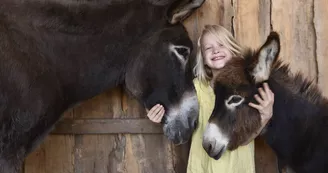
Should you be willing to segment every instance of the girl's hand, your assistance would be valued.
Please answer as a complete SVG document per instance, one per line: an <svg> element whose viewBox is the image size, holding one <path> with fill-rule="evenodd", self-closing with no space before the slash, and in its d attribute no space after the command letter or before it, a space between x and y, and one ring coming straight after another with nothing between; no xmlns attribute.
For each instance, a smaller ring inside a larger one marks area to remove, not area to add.
<svg viewBox="0 0 328 173"><path fill-rule="evenodd" d="M255 94L255 96L254 96L259 105L253 103L249 103L249 107L250 106L258 110L261 116L261 126L257 131L253 133L249 139L242 144L242 145L246 145L250 143L249 142L255 139L261 132L265 126L272 116L273 115L273 111L274 95L270 89L267 83L264 83L264 90L261 88L258 89L261 96L260 98L258 94Z"/></svg>
<svg viewBox="0 0 328 173"><path fill-rule="evenodd" d="M267 83L264 83L264 90L261 88L258 89L261 96L261 97L257 94L254 96L259 105L253 103L249 103L249 107L250 106L258 110L261 116L261 123L263 128L272 116L273 112L274 96L274 94L270 89Z"/></svg>
<svg viewBox="0 0 328 173"><path fill-rule="evenodd" d="M158 104L154 106L148 111L147 116L150 120L156 123L160 123L164 115L165 111L163 106Z"/></svg>

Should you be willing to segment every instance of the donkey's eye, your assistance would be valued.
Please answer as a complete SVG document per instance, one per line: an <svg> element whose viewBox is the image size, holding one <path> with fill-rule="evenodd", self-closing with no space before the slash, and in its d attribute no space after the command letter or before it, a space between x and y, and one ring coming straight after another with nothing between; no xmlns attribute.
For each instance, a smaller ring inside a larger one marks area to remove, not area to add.
<svg viewBox="0 0 328 173"><path fill-rule="evenodd" d="M180 45L176 45L170 44L169 47L170 52L174 54L181 62L185 63L190 53L190 48L186 46Z"/></svg>
<svg viewBox="0 0 328 173"><path fill-rule="evenodd" d="M182 48L175 48L180 55L181 55L186 59L188 57L189 53L189 49L184 47L180 47Z"/></svg>

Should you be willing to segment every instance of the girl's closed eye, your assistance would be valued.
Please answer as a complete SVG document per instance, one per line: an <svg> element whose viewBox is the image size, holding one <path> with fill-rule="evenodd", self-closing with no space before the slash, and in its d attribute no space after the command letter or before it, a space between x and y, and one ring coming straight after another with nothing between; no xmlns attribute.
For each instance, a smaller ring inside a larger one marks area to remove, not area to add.
<svg viewBox="0 0 328 173"><path fill-rule="evenodd" d="M206 47L205 50L207 50L211 49L211 47Z"/></svg>

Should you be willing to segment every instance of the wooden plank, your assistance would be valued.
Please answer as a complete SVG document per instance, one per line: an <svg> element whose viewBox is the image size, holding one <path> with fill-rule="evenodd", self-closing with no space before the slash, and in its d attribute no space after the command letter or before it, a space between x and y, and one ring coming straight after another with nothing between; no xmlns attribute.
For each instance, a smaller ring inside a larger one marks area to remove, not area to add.
<svg viewBox="0 0 328 173"><path fill-rule="evenodd" d="M197 43L198 37L200 36L201 32L205 25L210 24L218 24L223 26L230 30L232 29L232 22L233 12L234 12L232 8L231 1L229 0L206 0L203 5L192 14L188 19L184 21L184 26L186 27L189 34L191 38L194 43Z"/></svg>
<svg viewBox="0 0 328 173"><path fill-rule="evenodd" d="M71 135L63 135L59 136L55 135L49 135L46 139L42 145L38 147L36 151L32 152L27 158L25 162L24 172L27 173L74 173L74 159L72 153L73 153L74 139Z"/></svg>
<svg viewBox="0 0 328 173"><path fill-rule="evenodd" d="M76 134L75 137L75 151L74 153L75 173L117 173L125 172L122 166L124 152L125 140L121 135L111 133L113 127L124 127L120 121L109 122L115 118L119 118L123 115L122 104L122 90L119 86L110 90L82 103L73 110L74 118L71 122L63 120L63 124L60 123L56 126L57 132L70 133ZM108 133L106 135L106 129Z"/></svg>
<svg viewBox="0 0 328 173"><path fill-rule="evenodd" d="M244 46L251 48L258 48L265 40L270 31L270 0L256 0L240 1L234 0L233 3L235 14L233 22L233 26L236 39ZM276 156L270 147L259 137L255 139L255 165L257 173L276 173L278 169L277 168L277 161Z"/></svg>
<svg viewBox="0 0 328 173"><path fill-rule="evenodd" d="M239 43L245 46L252 48L258 48L265 40L270 31L270 0L250 0L246 1L234 0L233 3L235 14L233 21L233 25L235 36Z"/></svg>
<svg viewBox="0 0 328 173"><path fill-rule="evenodd" d="M302 71L306 77L308 77L316 82L317 78L317 63L315 59L315 41L316 37L313 24L313 1L307 0L298 1L294 0L290 1L282 0L273 0L272 3L272 25L274 30L278 31L281 36L281 51L280 56L285 62L289 62L291 65L291 71L293 72Z"/></svg>
<svg viewBox="0 0 328 173"><path fill-rule="evenodd" d="M151 172L157 172L174 173L179 172L174 169L179 168L185 171L186 163L184 166L180 163L174 163L173 160L178 157L182 157L174 154L174 147L172 147L171 142L166 139L163 135L155 135L151 134L139 135L129 134L125 135L126 139L125 156L125 160L124 165L125 163L127 169L126 172L128 173L132 172L136 173Z"/></svg>
<svg viewBox="0 0 328 173"><path fill-rule="evenodd" d="M125 172L134 172L139 173L143 169L145 165L143 164L139 164L139 161L146 160L146 158L141 156L148 152L144 146L144 136L142 135L134 135L126 134L121 136L125 138L124 153L125 153L124 158L122 162L125 168ZM144 110L140 109L141 106L139 105L137 101L132 99L127 93L124 93L124 94L122 98L122 109L124 113L124 118L132 118L145 117L145 113ZM136 144L139 147L135 147ZM151 150L155 148L149 148ZM137 149L138 153L135 153ZM155 171L156 173L156 169L152 171ZM150 122L150 120L147 121Z"/></svg>
<svg viewBox="0 0 328 173"><path fill-rule="evenodd" d="M125 91L122 96L122 107L123 115L119 118L147 118L146 113L147 115L145 108L135 99L130 95L128 95Z"/></svg>
<svg viewBox="0 0 328 173"><path fill-rule="evenodd" d="M72 155L74 146L74 136L70 135L62 135L58 136L54 135L48 135L39 147L38 147L30 154L28 156L25 160L24 165L24 173L72 173L74 169L74 156ZM73 116L70 110L63 115L67 119L71 119Z"/></svg>
<svg viewBox="0 0 328 173"><path fill-rule="evenodd" d="M81 136L78 138L76 138L75 153L75 163L76 165L74 173L120 173L124 172L124 168L122 162L124 155L125 139L121 137L117 136L107 135L89 135L87 136Z"/></svg>
<svg viewBox="0 0 328 173"><path fill-rule="evenodd" d="M72 110L73 114L74 114L74 118L106 118L121 117L123 113L122 110L122 90L120 87L116 87L105 92L81 103Z"/></svg>
<svg viewBox="0 0 328 173"><path fill-rule="evenodd" d="M160 124L156 124L152 122L148 119L138 119L83 119L65 120L59 121L52 133L53 134L117 134L121 133L138 134L162 134L162 127Z"/></svg>
<svg viewBox="0 0 328 173"><path fill-rule="evenodd" d="M315 0L314 3L314 18L313 18L316 40L315 49L316 47L316 57L318 68L318 83L319 87L323 90L323 94L327 97L328 97L328 59L327 61L328 53L328 20L327 15L328 17L328 11L327 9L328 5L328 1L326 0Z"/></svg>
<svg viewBox="0 0 328 173"><path fill-rule="evenodd" d="M171 143L171 150L173 149L172 153L173 155L173 162L174 168L173 166L174 172L175 173L185 173L187 168L189 154L191 141L188 141L190 142L181 145L175 146L175 145Z"/></svg>

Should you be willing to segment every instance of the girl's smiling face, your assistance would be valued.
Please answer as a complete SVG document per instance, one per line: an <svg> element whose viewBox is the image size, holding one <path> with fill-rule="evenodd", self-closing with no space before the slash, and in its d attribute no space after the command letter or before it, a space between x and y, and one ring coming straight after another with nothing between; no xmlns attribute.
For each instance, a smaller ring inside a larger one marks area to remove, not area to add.
<svg viewBox="0 0 328 173"><path fill-rule="evenodd" d="M218 41L214 35L210 34L205 34L203 37L202 46L203 52L204 64L206 65L214 71L223 67L224 67L227 62L232 58L232 54L230 50L228 48Z"/></svg>

